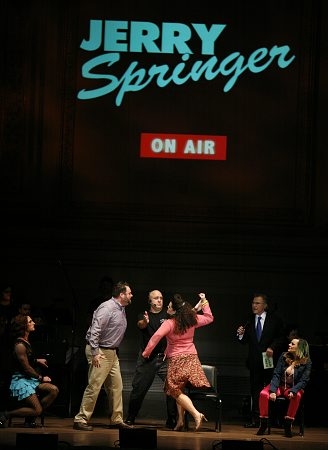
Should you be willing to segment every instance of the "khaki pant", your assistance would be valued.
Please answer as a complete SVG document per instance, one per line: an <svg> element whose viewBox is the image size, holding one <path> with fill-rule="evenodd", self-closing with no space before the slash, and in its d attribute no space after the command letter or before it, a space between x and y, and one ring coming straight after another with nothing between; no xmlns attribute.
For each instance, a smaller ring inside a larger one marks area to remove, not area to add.
<svg viewBox="0 0 328 450"><path fill-rule="evenodd" d="M108 398L111 398L112 403L110 406L112 407L111 424L117 424L123 422L123 401L122 396L123 386L119 361L115 350L107 349L103 348L99 349L99 353L103 355L105 358L100 360L100 367L94 367L92 364L92 357L90 345L86 345L85 352L89 366L88 377L88 384L84 392L79 413L74 417L74 422L79 422L88 423L93 413L98 397L100 390L103 384Z"/></svg>

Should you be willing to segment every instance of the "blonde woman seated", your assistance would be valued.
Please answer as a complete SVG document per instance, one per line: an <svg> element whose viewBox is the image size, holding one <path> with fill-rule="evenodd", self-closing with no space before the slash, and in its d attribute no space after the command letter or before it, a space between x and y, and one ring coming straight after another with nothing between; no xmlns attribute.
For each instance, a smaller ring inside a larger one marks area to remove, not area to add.
<svg viewBox="0 0 328 450"><path fill-rule="evenodd" d="M270 384L265 387L261 392L259 401L260 417L260 427L256 434L259 435L264 435L268 425L269 401L275 401L278 395L286 397L289 401L288 407L284 422L285 437L292 437L292 433L291 428L301 401L306 386L310 378L311 369L312 363L310 359L308 342L303 339L293 338L289 345L288 351L282 354L278 361Z"/></svg>

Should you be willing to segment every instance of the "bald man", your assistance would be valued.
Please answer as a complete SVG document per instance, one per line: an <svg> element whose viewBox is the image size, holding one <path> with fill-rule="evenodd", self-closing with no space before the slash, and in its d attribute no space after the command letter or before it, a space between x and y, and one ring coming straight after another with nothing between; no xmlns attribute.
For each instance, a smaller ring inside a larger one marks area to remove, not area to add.
<svg viewBox="0 0 328 450"><path fill-rule="evenodd" d="M132 390L130 396L128 410L128 415L125 421L128 425L133 425L141 407L144 399L154 380L156 375L160 377L164 383L167 371L167 364L164 355L166 347L166 339L164 338L160 341L151 354L149 359L142 358L142 353L151 337L169 316L165 307L163 310L163 294L158 290L154 290L148 293L148 299L149 309L143 312L138 315L137 324L141 334L139 355L137 360L136 369L132 383ZM172 397L166 396L167 415L166 426L172 430L176 425L176 418L177 414L176 403Z"/></svg>

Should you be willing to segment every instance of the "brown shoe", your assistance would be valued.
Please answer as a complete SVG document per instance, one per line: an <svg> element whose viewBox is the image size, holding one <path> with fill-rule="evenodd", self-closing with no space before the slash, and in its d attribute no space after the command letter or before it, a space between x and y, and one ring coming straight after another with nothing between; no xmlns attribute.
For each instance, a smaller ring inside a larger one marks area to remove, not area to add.
<svg viewBox="0 0 328 450"><path fill-rule="evenodd" d="M92 426L87 424L88 423L80 422L74 422L73 427L73 429L83 431L93 431L93 427Z"/></svg>

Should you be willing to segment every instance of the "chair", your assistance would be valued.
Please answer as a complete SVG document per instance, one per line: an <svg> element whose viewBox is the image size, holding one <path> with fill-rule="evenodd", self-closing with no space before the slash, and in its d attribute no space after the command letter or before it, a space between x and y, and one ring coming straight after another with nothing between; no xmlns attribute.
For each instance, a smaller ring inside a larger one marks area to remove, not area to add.
<svg viewBox="0 0 328 450"><path fill-rule="evenodd" d="M200 389L195 388L191 386L187 386L186 394L189 396L192 401L203 401L210 402L214 403L216 412L215 419L215 432L221 432L222 426L222 401L219 394L217 382L218 376L217 368L215 366L205 365L201 365L209 382L211 386L210 388ZM186 410L185 417L185 429L188 430L189 428L189 415Z"/></svg>
<svg viewBox="0 0 328 450"><path fill-rule="evenodd" d="M286 397L282 396L278 396L275 402L269 400L269 411L268 430L268 434L271 434L271 429L272 423L275 419L279 428L283 426L283 418L286 413L288 405L288 401L289 401ZM303 394L295 419L299 424L299 436L304 436L304 421L305 415L304 400L304 396Z"/></svg>

